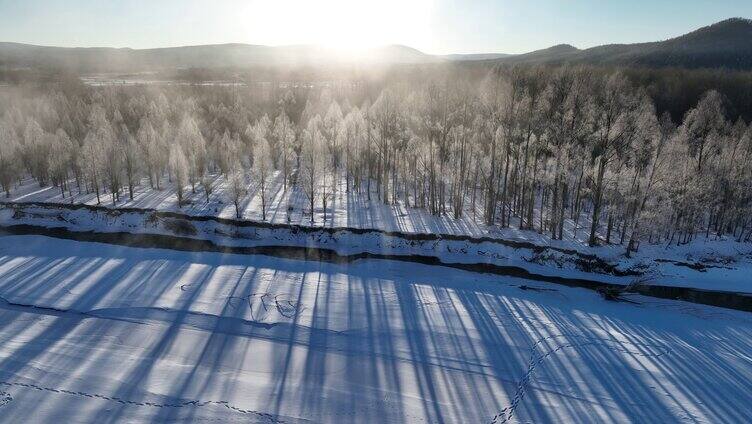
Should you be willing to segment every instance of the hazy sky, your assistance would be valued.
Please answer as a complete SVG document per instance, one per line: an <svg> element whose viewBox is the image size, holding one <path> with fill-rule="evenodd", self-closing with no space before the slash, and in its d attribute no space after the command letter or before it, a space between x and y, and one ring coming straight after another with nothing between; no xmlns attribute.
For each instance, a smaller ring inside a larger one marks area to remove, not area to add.
<svg viewBox="0 0 752 424"><path fill-rule="evenodd" d="M716 21L735 16L752 17L752 0L464 0L382 0L378 1L340 0L118 0L0 0L0 40L59 46L105 46L141 48L234 42L275 45L312 43L348 47L388 44L405 44L430 53L487 52L520 53L568 42L580 48L609 43L651 41L673 37Z"/></svg>

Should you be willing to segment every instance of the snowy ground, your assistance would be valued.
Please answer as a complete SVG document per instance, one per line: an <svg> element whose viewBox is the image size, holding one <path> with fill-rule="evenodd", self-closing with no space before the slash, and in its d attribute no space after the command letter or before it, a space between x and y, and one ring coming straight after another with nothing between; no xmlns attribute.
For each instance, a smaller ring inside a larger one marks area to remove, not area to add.
<svg viewBox="0 0 752 424"><path fill-rule="evenodd" d="M464 234L478 236L485 236L498 230L473 221L471 211L469 216L456 220L449 216L434 216L421 209L406 208L404 204L386 205L379 201L374 191L370 202L365 193L345 192L345 185L343 181L340 188L328 206L326 223L320 199L316 203L314 226L372 228L390 231L448 234ZM151 190L146 179L137 189L133 201L129 200L126 192L117 207L131 207L175 211L197 215L209 215L230 218L235 218L234 206L228 195L228 181L216 176L214 185L215 189L207 203L202 189L197 185L195 195L188 186L185 193L191 203L178 208L176 195L173 185L164 179L162 183L163 190ZM302 191L297 188L289 188L285 191L281 182L281 176L277 174L270 191L274 193L267 217L269 222L287 223L287 208L291 206L290 223L311 225L307 199ZM26 179L11 193L11 197L3 200L18 202L43 201L62 203L77 203L96 204L96 197L94 193L78 195L74 187L72 200L67 193L64 199L59 189L52 187L40 188L34 180ZM241 206L243 218L262 221L261 201L256 184L251 184ZM510 229L508 235L528 239L540 239L539 234L532 232L518 232ZM112 200L108 193L101 196L102 206L112 206Z"/></svg>
<svg viewBox="0 0 752 424"><path fill-rule="evenodd" d="M270 257L191 253L75 242L35 236L0 236L0 356L0 417L6 422L129 422L182 420L225 422L503 422L511 408L514 422L746 422L752 414L752 318L746 313L684 303L633 297L639 304L607 302L591 291L393 261L369 260L343 265L284 260ZM544 290L521 290L520 284Z"/></svg>
<svg viewBox="0 0 752 424"><path fill-rule="evenodd" d="M645 242L631 260L624 257L624 245L614 245L591 248L586 244L589 226L588 216L584 213L575 232L573 220L565 219L564 240L552 240L546 235L535 231L519 230L514 222L511 229L480 224L482 214L480 201L475 214L470 208L470 200L462 218L454 219L451 214L434 216L421 209L408 207L402 202L386 205L379 201L373 192L370 200L365 192L347 191L344 178L340 179L339 189L328 206L326 222L319 199L314 216L314 225L310 221L307 197L297 188L282 189L281 176L277 175L270 187L273 197L267 216L269 222L334 227L363 228L410 233L448 234L522 241L592 254L625 268L637 266L647 267L656 284L745 292L752 292L752 283L748 277L752 269L752 243L740 243L728 238L720 240L700 236L690 244L682 246L649 245ZM190 204L179 207L173 185L164 178L161 184L162 190L151 190L146 179L135 190L134 200L130 202L126 192L117 207L130 207L174 211L192 215L205 215L234 218L235 210L227 195L228 183L221 177L217 177L208 204L201 188L197 186L195 195L186 189ZM14 190L7 202L44 202L97 204L94 193L78 195L74 187L72 197L62 196L58 188L51 187L41 188L32 179L26 179ZM242 204L242 217L249 220L262 221L261 202L256 184L249 184L248 193ZM675 263L693 263L701 261L708 263L710 267L700 272ZM101 196L102 206L112 206L111 197L105 193ZM537 210L533 221L539 222Z"/></svg>
<svg viewBox="0 0 752 424"><path fill-rule="evenodd" d="M321 199L317 199L314 214L314 223L311 224L308 200L303 192L297 187L289 187L285 192L280 174L271 182L272 201L268 207L267 221L277 223L288 223L288 209L290 207L289 222L295 224L334 227L365 228L411 233L456 234L480 237L486 236L535 242L539 244L550 244L562 247L585 248L589 226L588 216L583 214L575 236L572 220L566 220L564 240L554 240L535 231L525 231L515 228L503 228L482 224L482 202L478 201L474 215L469 199L463 218L455 219L450 212L442 215L433 215L420 208L407 207L402 200L394 204L385 204L378 199L374 184L370 201L365 189L347 192L344 178L340 178L338 191L328 203L325 221ZM235 219L235 210L229 194L229 182L218 175L214 180L214 190L207 203L203 190L197 184L195 194L187 186L185 195L189 203L179 208L174 185L164 178L161 183L162 190L151 190L145 178L135 190L134 200L130 201L126 189L116 207L131 207L175 211L195 215L208 215ZM72 199L67 193L64 198L58 188L50 186L42 188L32 179L26 179L4 200L16 202L44 201L48 202L98 204L94 192L78 194L74 184ZM255 183L250 183L241 206L242 219L262 221L262 211L259 189ZM623 246L601 248L602 253L623 253ZM113 207L112 200L109 194L102 194L100 199L103 206ZM536 210L534 221L538 222L539 216Z"/></svg>

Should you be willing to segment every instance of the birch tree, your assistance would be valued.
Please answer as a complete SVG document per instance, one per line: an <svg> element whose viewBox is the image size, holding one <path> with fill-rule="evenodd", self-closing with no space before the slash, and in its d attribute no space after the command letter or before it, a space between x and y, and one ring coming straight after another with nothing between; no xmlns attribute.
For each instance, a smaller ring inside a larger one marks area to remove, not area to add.
<svg viewBox="0 0 752 424"><path fill-rule="evenodd" d="M271 149L268 140L258 140L254 146L253 155L253 163L252 172L253 178L258 184L262 210L262 218L265 222L267 218L267 207L272 198L273 193L270 188L270 185L273 174L273 169Z"/></svg>
<svg viewBox="0 0 752 424"><path fill-rule="evenodd" d="M185 155L181 146L177 144L173 144L170 149L169 162L170 171L172 175L178 200L178 207L182 206L184 201L184 188L188 183L189 165Z"/></svg>
<svg viewBox="0 0 752 424"><path fill-rule="evenodd" d="M242 218L241 209L241 204L247 193L247 186L245 173L239 162L234 162L231 166L230 172L228 194L234 206L237 220Z"/></svg>
<svg viewBox="0 0 752 424"><path fill-rule="evenodd" d="M314 224L315 218L315 202L319 193L319 186L321 177L324 171L325 163L325 151L326 147L324 143L323 136L319 129L320 117L314 117L309 123L302 137L302 144L299 173L300 184L309 202L310 218L310 222Z"/></svg>
<svg viewBox="0 0 752 424"><path fill-rule="evenodd" d="M0 187L5 192L5 196L9 198L13 182L18 179L18 175L21 170L20 163L21 161L19 155L21 147L16 134L11 123L5 120L0 120Z"/></svg>

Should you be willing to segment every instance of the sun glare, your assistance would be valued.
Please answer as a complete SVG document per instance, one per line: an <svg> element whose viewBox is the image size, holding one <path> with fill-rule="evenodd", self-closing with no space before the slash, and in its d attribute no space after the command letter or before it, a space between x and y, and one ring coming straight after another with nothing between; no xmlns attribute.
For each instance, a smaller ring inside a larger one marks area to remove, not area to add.
<svg viewBox="0 0 752 424"><path fill-rule="evenodd" d="M403 1L396 0L372 1L350 1L338 0L312 1L283 0L272 2L268 1L248 4L242 18L248 22L248 40L252 43L276 45L303 44L316 44L349 52L365 48L389 44L426 45L430 42L431 36L429 23L432 10L432 0Z"/></svg>

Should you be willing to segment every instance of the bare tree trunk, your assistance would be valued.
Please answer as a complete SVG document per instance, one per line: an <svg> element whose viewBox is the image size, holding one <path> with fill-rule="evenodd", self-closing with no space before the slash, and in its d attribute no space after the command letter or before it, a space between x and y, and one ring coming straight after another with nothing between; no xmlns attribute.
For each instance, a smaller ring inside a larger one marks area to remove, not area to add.
<svg viewBox="0 0 752 424"><path fill-rule="evenodd" d="M603 182L605 171L605 159L602 155L598 163L598 167L596 183L594 191L593 208L591 227L589 242L589 246L595 246L597 241L596 236L602 207L603 187Z"/></svg>

